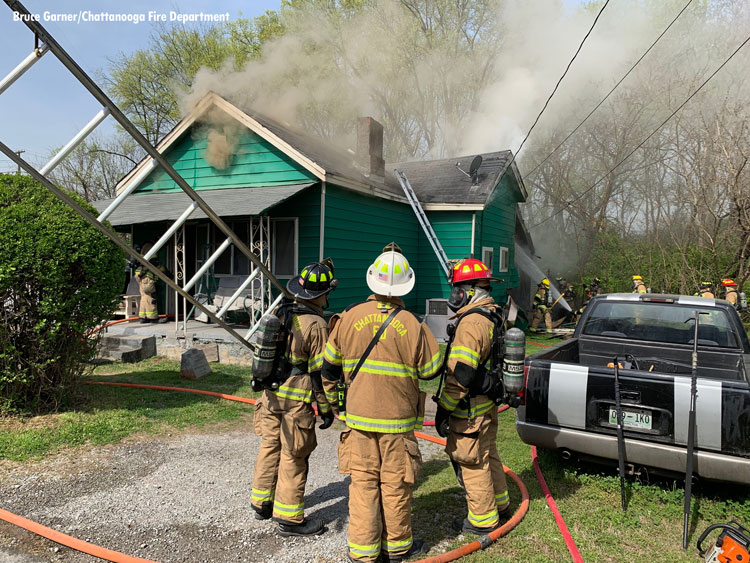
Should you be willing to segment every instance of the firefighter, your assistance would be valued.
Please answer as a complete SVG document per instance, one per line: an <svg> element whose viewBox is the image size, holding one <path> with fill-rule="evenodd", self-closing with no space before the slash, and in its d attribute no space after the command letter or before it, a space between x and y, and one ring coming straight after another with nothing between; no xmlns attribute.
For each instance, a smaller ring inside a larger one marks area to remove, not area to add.
<svg viewBox="0 0 750 563"><path fill-rule="evenodd" d="M727 278L722 280L722 285L724 288L725 294L724 299L730 302L736 308L738 308L739 295L737 289L738 285L733 279Z"/></svg>
<svg viewBox="0 0 750 563"><path fill-rule="evenodd" d="M546 277L538 284L536 293L534 297L533 305L534 313L531 326L533 330L537 329L542 319L544 319L547 330L552 329L552 322L550 313L548 307L548 295L550 286L550 282Z"/></svg>
<svg viewBox="0 0 750 563"><path fill-rule="evenodd" d="M157 302L158 276L141 264L139 264L134 273L137 282L139 287L140 296L139 309L139 323L162 323L167 321L166 317L159 318ZM169 277L174 277L161 263L156 255L149 260L149 262ZM152 243L146 243L142 249L144 255L152 248Z"/></svg>
<svg viewBox="0 0 750 563"><path fill-rule="evenodd" d="M419 390L419 379L430 379L438 374L442 361L438 345L430 329L404 308L402 297L411 291L415 283L415 273L395 243L390 243L367 270L366 281L373 294L363 302L352 305L336 318L326 347L323 366L324 385L329 399L337 398L335 408L347 427L339 438L339 472L351 475L349 497L348 559L352 561L387 561L395 563L426 551L424 541L413 539L411 521L412 487L421 468L422 457L413 431L422 426L425 393Z"/></svg>
<svg viewBox="0 0 750 563"><path fill-rule="evenodd" d="M696 295L705 298L715 298L713 291L712 283L707 281L702 281L699 286L699 292L694 295Z"/></svg>
<svg viewBox="0 0 750 563"><path fill-rule="evenodd" d="M445 386L439 397L435 422L438 433L447 439L446 452L457 469L456 473L466 492L468 516L454 521L454 529L483 536L495 529L509 513L509 495L503 466L496 447L498 416L495 400L502 397L502 385L494 380L486 365L490 360L493 340L498 332L503 330L501 310L490 295L490 282L495 281L486 265L475 259L466 259L453 268L451 282L453 286L448 304L458 320L446 354Z"/></svg>
<svg viewBox="0 0 750 563"><path fill-rule="evenodd" d="M321 378L323 354L328 335L327 323L321 314L328 303L328 294L337 286L331 262L313 263L304 267L299 275L288 281L287 288L296 299L296 303L285 303L286 311L275 310L276 315L285 318L289 314L288 374L276 389L266 389L257 404L254 423L255 431L262 439L255 467L252 487L251 504L259 520L273 518L278 524L281 536L307 536L320 534L325 531L322 521L304 518L304 494L309 466L309 456L317 445L315 430L315 413L311 404L315 400L323 422L318 428L327 429L334 420L333 412L326 399Z"/></svg>
<svg viewBox="0 0 750 563"><path fill-rule="evenodd" d="M632 293L647 293L647 289L643 280L642 276L638 275L633 275L632 280L633 285L633 289Z"/></svg>

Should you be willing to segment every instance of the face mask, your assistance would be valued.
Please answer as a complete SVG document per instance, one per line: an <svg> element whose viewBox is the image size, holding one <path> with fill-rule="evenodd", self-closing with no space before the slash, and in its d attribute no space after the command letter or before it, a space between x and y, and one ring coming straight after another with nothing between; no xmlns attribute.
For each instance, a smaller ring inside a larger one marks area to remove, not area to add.
<svg viewBox="0 0 750 563"><path fill-rule="evenodd" d="M448 300L448 307L455 312L469 303L474 294L475 287L468 285L454 285Z"/></svg>

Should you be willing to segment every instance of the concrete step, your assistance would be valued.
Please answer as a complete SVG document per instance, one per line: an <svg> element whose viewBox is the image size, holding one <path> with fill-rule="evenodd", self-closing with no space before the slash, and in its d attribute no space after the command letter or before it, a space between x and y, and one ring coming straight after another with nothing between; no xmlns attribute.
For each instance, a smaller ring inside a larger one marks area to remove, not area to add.
<svg viewBox="0 0 750 563"><path fill-rule="evenodd" d="M121 361L124 363L134 363L156 355L156 340L154 336L104 334L100 342L97 354L98 359L113 361Z"/></svg>

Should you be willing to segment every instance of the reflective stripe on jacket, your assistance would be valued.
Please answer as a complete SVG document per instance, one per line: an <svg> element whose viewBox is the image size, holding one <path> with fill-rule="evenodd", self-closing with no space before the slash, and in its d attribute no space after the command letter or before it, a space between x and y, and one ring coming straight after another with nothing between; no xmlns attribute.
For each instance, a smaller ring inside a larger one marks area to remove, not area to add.
<svg viewBox="0 0 750 563"><path fill-rule="evenodd" d="M336 385L342 373L348 387L345 419L348 426L359 430L384 433L398 433L411 431L422 424L418 419L419 403L419 379L432 376L439 370L442 360L438 344L429 328L406 310L399 311L384 331L352 382L350 376L377 331L396 306L404 307L400 299L371 295L366 302L356 305L342 313L331 332L325 350L323 368L323 382L328 398L335 396Z"/></svg>

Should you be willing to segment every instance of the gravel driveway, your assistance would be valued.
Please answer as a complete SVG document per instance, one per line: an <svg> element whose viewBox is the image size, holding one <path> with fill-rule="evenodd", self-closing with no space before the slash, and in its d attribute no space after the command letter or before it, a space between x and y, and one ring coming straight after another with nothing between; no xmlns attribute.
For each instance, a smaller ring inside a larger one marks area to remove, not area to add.
<svg viewBox="0 0 750 563"><path fill-rule="evenodd" d="M277 534L274 522L255 520L249 503L252 473L260 439L253 434L250 415L239 422L204 430L162 436L137 438L122 444L64 453L42 462L19 464L0 464L0 507L57 530L116 551L162 562L322 562L346 561L347 498L348 478L337 473L337 430L318 431L318 446L311 456L305 502L307 516L322 519L330 531L314 538L283 538ZM75 551L0 521L0 561L11 563L63 562L68 563L92 562L101 560ZM422 440L420 445L425 460L442 454L442 447Z"/></svg>

